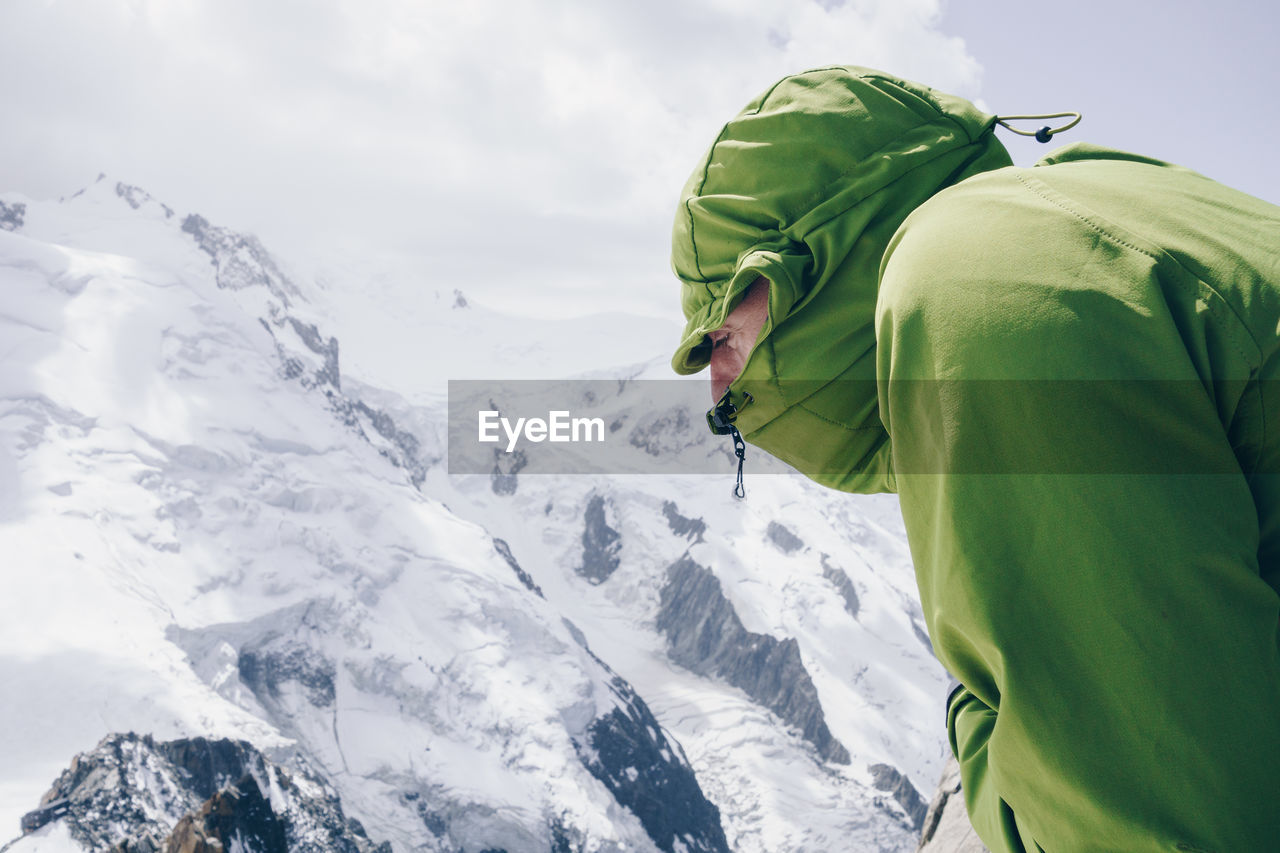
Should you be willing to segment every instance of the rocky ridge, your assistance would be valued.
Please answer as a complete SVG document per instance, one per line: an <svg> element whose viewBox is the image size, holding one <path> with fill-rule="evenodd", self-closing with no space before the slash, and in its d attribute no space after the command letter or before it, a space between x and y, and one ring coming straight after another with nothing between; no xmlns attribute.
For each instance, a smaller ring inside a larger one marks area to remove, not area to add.
<svg viewBox="0 0 1280 853"><path fill-rule="evenodd" d="M84 850L108 850L114 853L202 853L238 849L246 853L391 853L390 844L372 842L360 822L345 815L335 791L298 755L290 756L288 767L277 764L247 742L199 737L159 742L146 735L110 734L91 751L77 755L41 800L40 806L22 818L24 837L34 841L48 825L60 821ZM28 846L21 838L3 849L19 853Z"/></svg>
<svg viewBox="0 0 1280 853"><path fill-rule="evenodd" d="M701 674L717 676L742 689L756 701L799 730L824 760L847 765L851 756L828 729L816 690L802 660L796 640L789 638L780 641L772 636L747 632L713 572L685 556L667 569L668 584L663 588L657 626L667 637L670 656L675 662Z"/></svg>

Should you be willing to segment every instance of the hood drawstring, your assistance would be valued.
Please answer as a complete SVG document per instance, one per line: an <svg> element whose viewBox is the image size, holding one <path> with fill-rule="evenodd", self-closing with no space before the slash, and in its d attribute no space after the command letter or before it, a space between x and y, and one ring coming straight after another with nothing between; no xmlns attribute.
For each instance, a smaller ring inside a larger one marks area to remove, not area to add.
<svg viewBox="0 0 1280 853"><path fill-rule="evenodd" d="M718 435L731 435L734 447L734 452L738 460L736 483L733 494L738 499L745 499L744 474L745 442L734 423L740 410L732 401L731 393L727 388L719 401L706 414L708 426L712 433ZM750 393L743 392L742 408L751 403L753 399Z"/></svg>
<svg viewBox="0 0 1280 853"><path fill-rule="evenodd" d="M1039 143L1048 143L1054 135L1070 129L1082 120L1082 113L1076 112L1061 112L1052 114L1039 114L996 116L996 123L1016 134L1035 138ZM1057 128L1051 128L1046 125L1034 131L1022 130L1011 125L1008 121L1027 120L1038 120L1073 117L1072 121Z"/></svg>

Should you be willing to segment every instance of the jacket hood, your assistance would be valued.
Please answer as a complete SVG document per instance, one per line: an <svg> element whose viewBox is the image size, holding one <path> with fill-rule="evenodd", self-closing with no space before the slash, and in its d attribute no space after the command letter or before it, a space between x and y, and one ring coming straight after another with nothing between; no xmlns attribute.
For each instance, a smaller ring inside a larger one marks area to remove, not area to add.
<svg viewBox="0 0 1280 853"><path fill-rule="evenodd" d="M1010 157L992 132L995 119L966 100L863 67L841 66L813 70L784 78L757 98L725 126L683 189L673 232L672 266L682 285L682 307L688 323L671 364L677 373L692 374L709 365L709 332L719 327L758 275L770 280L769 317L741 375L729 388L739 412L735 422L744 438L826 485L850 491L891 490L887 434L880 422L876 400L874 315L880 263L891 237L908 214L937 192L973 174L1010 165Z"/></svg>

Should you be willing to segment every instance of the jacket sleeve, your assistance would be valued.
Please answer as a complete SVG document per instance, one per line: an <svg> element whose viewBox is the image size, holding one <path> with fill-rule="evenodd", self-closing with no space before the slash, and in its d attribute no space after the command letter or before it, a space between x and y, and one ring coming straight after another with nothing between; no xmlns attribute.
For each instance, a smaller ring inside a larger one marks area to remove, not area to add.
<svg viewBox="0 0 1280 853"><path fill-rule="evenodd" d="M878 315L878 371L882 415L891 436L893 463L929 631L941 662L966 686L952 700L947 722L975 829L993 851L1236 851L1277 849L1280 837L1280 653L1276 644L1280 597L1258 574L1259 514L1231 437L1257 430L1241 403L1256 369L1248 341L1211 289L1138 237L1094 215L1019 169L975 178L921 208L899 231L883 269Z"/></svg>

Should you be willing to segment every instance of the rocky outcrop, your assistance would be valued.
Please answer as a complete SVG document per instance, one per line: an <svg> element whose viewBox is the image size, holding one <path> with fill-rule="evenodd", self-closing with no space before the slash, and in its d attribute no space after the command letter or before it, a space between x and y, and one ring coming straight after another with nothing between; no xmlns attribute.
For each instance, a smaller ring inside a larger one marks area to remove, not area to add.
<svg viewBox="0 0 1280 853"><path fill-rule="evenodd" d="M13 232L18 230L23 226L25 219L26 205L18 202L8 204L0 199L0 230Z"/></svg>
<svg viewBox="0 0 1280 853"><path fill-rule="evenodd" d="M959 766L955 759L951 758L945 768L937 790L924 818L920 844L916 853L990 853L975 833L969 820L962 793Z"/></svg>
<svg viewBox="0 0 1280 853"><path fill-rule="evenodd" d="M494 538L493 542L495 549L503 559L512 569L521 583L528 589L533 592L541 598L545 598L543 592L528 573L523 569L515 558L507 542L499 538Z"/></svg>
<svg viewBox="0 0 1280 853"><path fill-rule="evenodd" d="M584 515L584 531L582 537L583 553L581 565L577 569L579 574L593 584L599 584L608 579L620 564L619 552L621 545L619 532L609 525L606 510L607 503L601 495L594 495L589 499Z"/></svg>
<svg viewBox="0 0 1280 853"><path fill-rule="evenodd" d="M424 460L421 443L416 435L400 426L392 415L351 393L342 391L338 340L331 336L326 338L315 325L301 322L272 306L272 321L260 317L261 324L275 340L282 376L287 379L296 379L305 387L322 391L327 398L329 407L341 422L373 446L382 457L406 472L413 485L418 488L425 479L428 460ZM307 363L282 343L275 330L288 326L307 349L321 358L320 365L309 368Z"/></svg>
<svg viewBox="0 0 1280 853"><path fill-rule="evenodd" d="M265 708L275 710L285 686L291 683L298 685L312 706L318 708L331 708L334 702L336 669L333 663L310 647L282 639L274 634L269 634L258 641L240 649L237 660L239 679L250 689Z"/></svg>
<svg viewBox="0 0 1280 853"><path fill-rule="evenodd" d="M378 443L372 442L380 454L394 465L404 470L415 487L420 486L426 476L426 464L422 458L421 445L416 435L400 428L394 418L382 410L371 407L362 400L330 394L331 407L346 425L352 428L368 441L368 436L363 425L367 423L383 441ZM337 353L336 340L331 338L334 343L334 358ZM337 375L336 360L333 375Z"/></svg>
<svg viewBox="0 0 1280 853"><path fill-rule="evenodd" d="M123 200L134 210L138 210L149 204L154 204L163 212L165 219L171 219L174 215L173 209L155 199L148 193L139 187L118 182L115 187L115 194Z"/></svg>
<svg viewBox="0 0 1280 853"><path fill-rule="evenodd" d="M41 807L23 817L23 833L35 832L52 821L64 821L72 838L87 849L129 853L209 853L239 850L248 853L390 853L390 844L374 845L359 822L345 816L336 793L297 756L289 769L274 763L246 741L197 737L164 742L130 733L108 735L93 751L76 756L43 798Z"/></svg>
<svg viewBox="0 0 1280 853"><path fill-rule="evenodd" d="M913 830L919 832L923 825L928 807L917 790L906 777L896 768L887 764L876 764L869 767L876 789L891 794L906 814Z"/></svg>
<svg viewBox="0 0 1280 853"><path fill-rule="evenodd" d="M214 226L197 214L190 214L183 220L181 228L195 239L197 246L209 256L215 269L215 280L219 288L238 290L253 286L264 286L287 307L291 296L296 297L299 290L284 274L271 256L256 237L241 234L226 228Z"/></svg>
<svg viewBox="0 0 1280 853"><path fill-rule="evenodd" d="M800 550L804 547L804 542L795 533L785 526L775 521L770 521L766 529L766 535L769 540L784 553L790 554Z"/></svg>
<svg viewBox="0 0 1280 853"><path fill-rule="evenodd" d="M217 853L238 848L266 851L288 850L285 825L274 812L251 775L247 775L234 784L217 792L196 812L181 819L172 832L166 846L166 853Z"/></svg>
<svg viewBox="0 0 1280 853"><path fill-rule="evenodd" d="M860 602L854 584L845 571L830 563L827 554L821 554L821 560L824 578L833 585L843 600L846 612L852 617L856 619L860 609Z"/></svg>
<svg viewBox="0 0 1280 853"><path fill-rule="evenodd" d="M658 848L669 853L728 853L729 848L721 825L719 810L706 799L680 745L667 737L646 705L625 680L614 675L611 686L618 701L617 707L593 721L588 730L586 745L575 742L581 759L590 772L606 786L617 801L634 813Z"/></svg>
<svg viewBox="0 0 1280 853"><path fill-rule="evenodd" d="M662 511L670 529L675 535L684 537L695 543L703 541L703 535L707 528L706 523L700 518L689 518L679 513L677 505L670 500L664 502Z"/></svg>
<svg viewBox="0 0 1280 853"><path fill-rule="evenodd" d="M340 343L336 337L325 335L315 324L302 321L288 314L289 298L298 295L298 289L284 274L270 254L255 237L213 225L196 213L183 219L182 230L192 236L201 250L208 254L215 268L215 281L219 287L238 290L250 287L263 287L280 301L279 305L269 304L268 317L259 317L261 324L275 341L283 378L299 380L305 387L322 390L328 399L330 407L340 420L372 444L384 458L405 471L415 486L420 486L427 474L419 438L399 425L392 415L352 394L343 392L340 362ZM138 188L118 185L116 193L133 207L155 200ZM307 364L305 355L293 345L287 345L277 331L290 329L306 350L318 357L318 364Z"/></svg>
<svg viewBox="0 0 1280 853"><path fill-rule="evenodd" d="M823 759L844 765L850 762L849 751L829 732L814 684L803 664L795 638L780 639L747 631L713 573L685 555L667 569L667 582L661 592L657 627L666 637L670 659L699 674L721 678L744 691L755 701L774 712L814 746Z"/></svg>
<svg viewBox="0 0 1280 853"><path fill-rule="evenodd" d="M337 339L331 336L326 339L314 324L303 323L292 317L286 317L287 322L309 350L323 358L323 365L316 373L315 378L316 384L328 384L337 390L341 389L339 358L339 344Z"/></svg>
<svg viewBox="0 0 1280 853"><path fill-rule="evenodd" d="M651 456L660 458L679 453L686 448L688 437L696 426L686 406L677 406L654 412L646 412L639 417L628 434L628 443Z"/></svg>
<svg viewBox="0 0 1280 853"><path fill-rule="evenodd" d="M518 474L528 463L527 456L523 450L517 449L509 454L498 448L493 448L494 464L490 474L491 488L494 494L502 496L510 496L516 493L518 486Z"/></svg>

